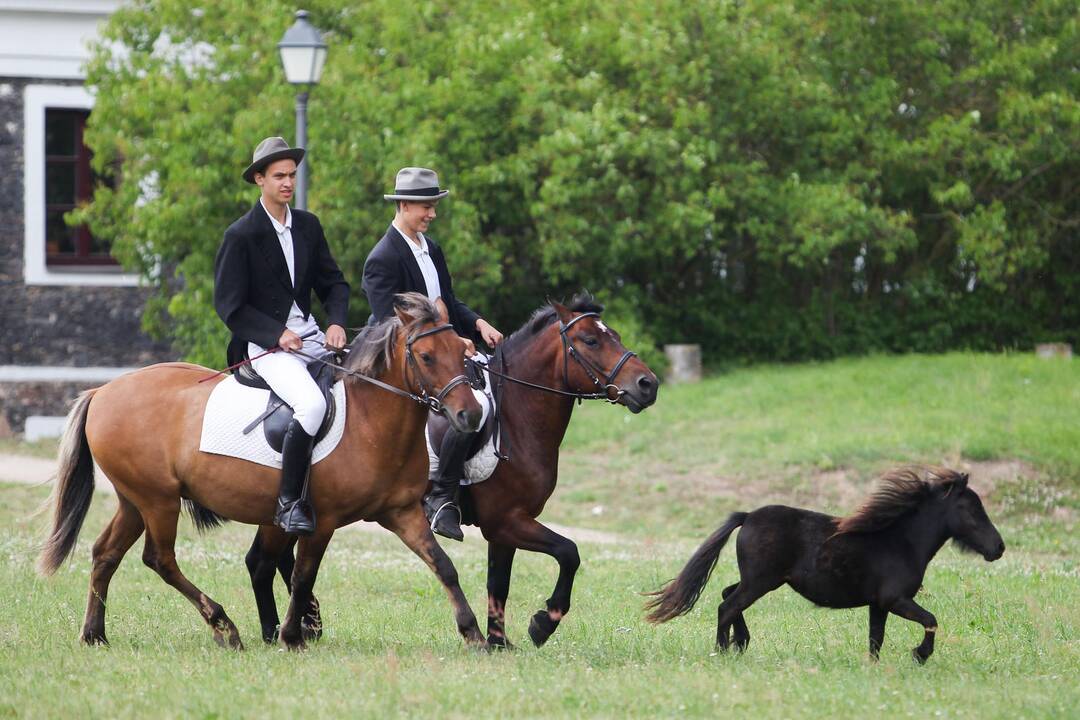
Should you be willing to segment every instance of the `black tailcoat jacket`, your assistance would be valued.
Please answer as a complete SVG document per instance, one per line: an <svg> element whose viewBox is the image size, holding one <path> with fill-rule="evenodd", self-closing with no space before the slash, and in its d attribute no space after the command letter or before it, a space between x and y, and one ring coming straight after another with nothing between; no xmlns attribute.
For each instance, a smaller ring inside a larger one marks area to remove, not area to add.
<svg viewBox="0 0 1080 720"><path fill-rule="evenodd" d="M228 349L228 365L244 360L248 341L266 348L274 348L285 329L291 306L294 301L302 312L310 316L312 290L319 297L330 325L346 326L349 294L349 286L330 252L320 222L314 214L298 209L291 209L295 283L291 282L286 260L275 230L261 202L257 201L252 209L227 229L215 260L214 304L217 312L232 333Z"/></svg>
<svg viewBox="0 0 1080 720"><path fill-rule="evenodd" d="M394 294L415 291L427 295L427 287L421 270L410 247L410 241L406 239L391 225L385 234L368 255L364 269L362 287L372 308L372 313L368 323L381 322L394 313ZM425 235L431 257L438 276L442 298L448 309L449 319L458 335L479 343L480 339L475 326L479 316L454 295L451 279L442 250L431 238Z"/></svg>

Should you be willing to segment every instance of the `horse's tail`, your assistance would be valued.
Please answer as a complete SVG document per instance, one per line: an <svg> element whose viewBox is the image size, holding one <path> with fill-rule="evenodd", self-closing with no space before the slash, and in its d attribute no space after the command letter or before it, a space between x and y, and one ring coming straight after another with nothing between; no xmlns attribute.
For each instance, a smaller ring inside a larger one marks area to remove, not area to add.
<svg viewBox="0 0 1080 720"><path fill-rule="evenodd" d="M52 494L46 506L54 504L53 529L42 548L38 563L38 570L45 575L52 575L74 549L82 525L91 503L94 489L94 463L86 437L85 430L88 408L97 388L81 393L68 415L67 426L58 452L58 469Z"/></svg>
<svg viewBox="0 0 1080 720"><path fill-rule="evenodd" d="M646 604L646 609L651 611L646 617L647 622L662 623L688 612L695 604L708 581L719 556L731 533L745 522L748 513L736 512L704 542L695 552L677 577L658 590L647 594L654 597Z"/></svg>
<svg viewBox="0 0 1080 720"><path fill-rule="evenodd" d="M189 514L198 532L202 534L222 526L228 519L218 514L194 501L186 498L183 502L185 508Z"/></svg>

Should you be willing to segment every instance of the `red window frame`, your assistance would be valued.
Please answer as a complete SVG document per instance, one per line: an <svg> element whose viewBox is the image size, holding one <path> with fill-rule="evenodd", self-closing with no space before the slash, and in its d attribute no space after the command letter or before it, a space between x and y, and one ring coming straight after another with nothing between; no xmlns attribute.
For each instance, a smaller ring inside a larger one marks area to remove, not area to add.
<svg viewBox="0 0 1080 720"><path fill-rule="evenodd" d="M89 202L92 197L94 188L100 181L92 171L91 164L92 153L83 142L86 121L90 114L89 110L57 108L46 108L45 115L46 138L53 127L70 119L74 120L71 131L75 134L70 143L73 153L67 154L51 154L48 141L45 150L45 253L47 266L118 266L117 261L109 254L108 247L95 247L95 240L85 224L72 228L65 225L66 237L59 237L56 229L49 221L50 217L65 213ZM58 174L65 175L65 180L71 180L74 194L70 202L49 202L57 199L49 180ZM61 249L65 244L72 249L65 251Z"/></svg>

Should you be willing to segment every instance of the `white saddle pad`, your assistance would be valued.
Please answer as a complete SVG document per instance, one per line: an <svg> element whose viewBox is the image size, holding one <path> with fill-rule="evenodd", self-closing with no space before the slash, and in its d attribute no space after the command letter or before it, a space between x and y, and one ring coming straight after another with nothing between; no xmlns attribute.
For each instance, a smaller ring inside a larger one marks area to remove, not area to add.
<svg viewBox="0 0 1080 720"><path fill-rule="evenodd" d="M491 477L499 461L494 444L495 437L494 433L481 450L466 462L460 485L468 485L480 483ZM473 389L473 393L483 410L480 426L482 428L490 415L493 401L488 392ZM437 475L440 461L435 452L428 432L425 427L425 441L429 459L429 479ZM490 378L485 370L486 387L490 387Z"/></svg>
<svg viewBox="0 0 1080 720"><path fill-rule="evenodd" d="M242 385L232 375L216 386L210 396L204 414L199 451L234 457L271 467L280 468L282 456L267 443L262 425L257 426L245 435L243 429L265 412L269 398L269 390L252 388ZM343 434L346 417L346 396L343 383L339 381L331 389L336 408L335 417L327 435L313 447L312 465L328 456L337 446Z"/></svg>

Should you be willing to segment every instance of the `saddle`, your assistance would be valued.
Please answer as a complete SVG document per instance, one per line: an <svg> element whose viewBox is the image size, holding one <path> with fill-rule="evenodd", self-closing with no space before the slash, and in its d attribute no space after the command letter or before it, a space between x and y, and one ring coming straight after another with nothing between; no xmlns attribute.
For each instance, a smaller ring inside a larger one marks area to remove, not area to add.
<svg viewBox="0 0 1080 720"><path fill-rule="evenodd" d="M264 389L270 392L266 410L243 429L243 434L247 435L262 423L267 444L278 453L282 452L284 435L294 415L293 409L279 397L267 383L248 363L240 367L233 374L238 383L251 388ZM313 441L317 443L324 438L332 426L336 413L336 405L334 401L332 390L334 383L334 369L317 360L308 363L307 370L321 391L326 401L326 413ZM319 358L328 358L335 353L326 350Z"/></svg>

